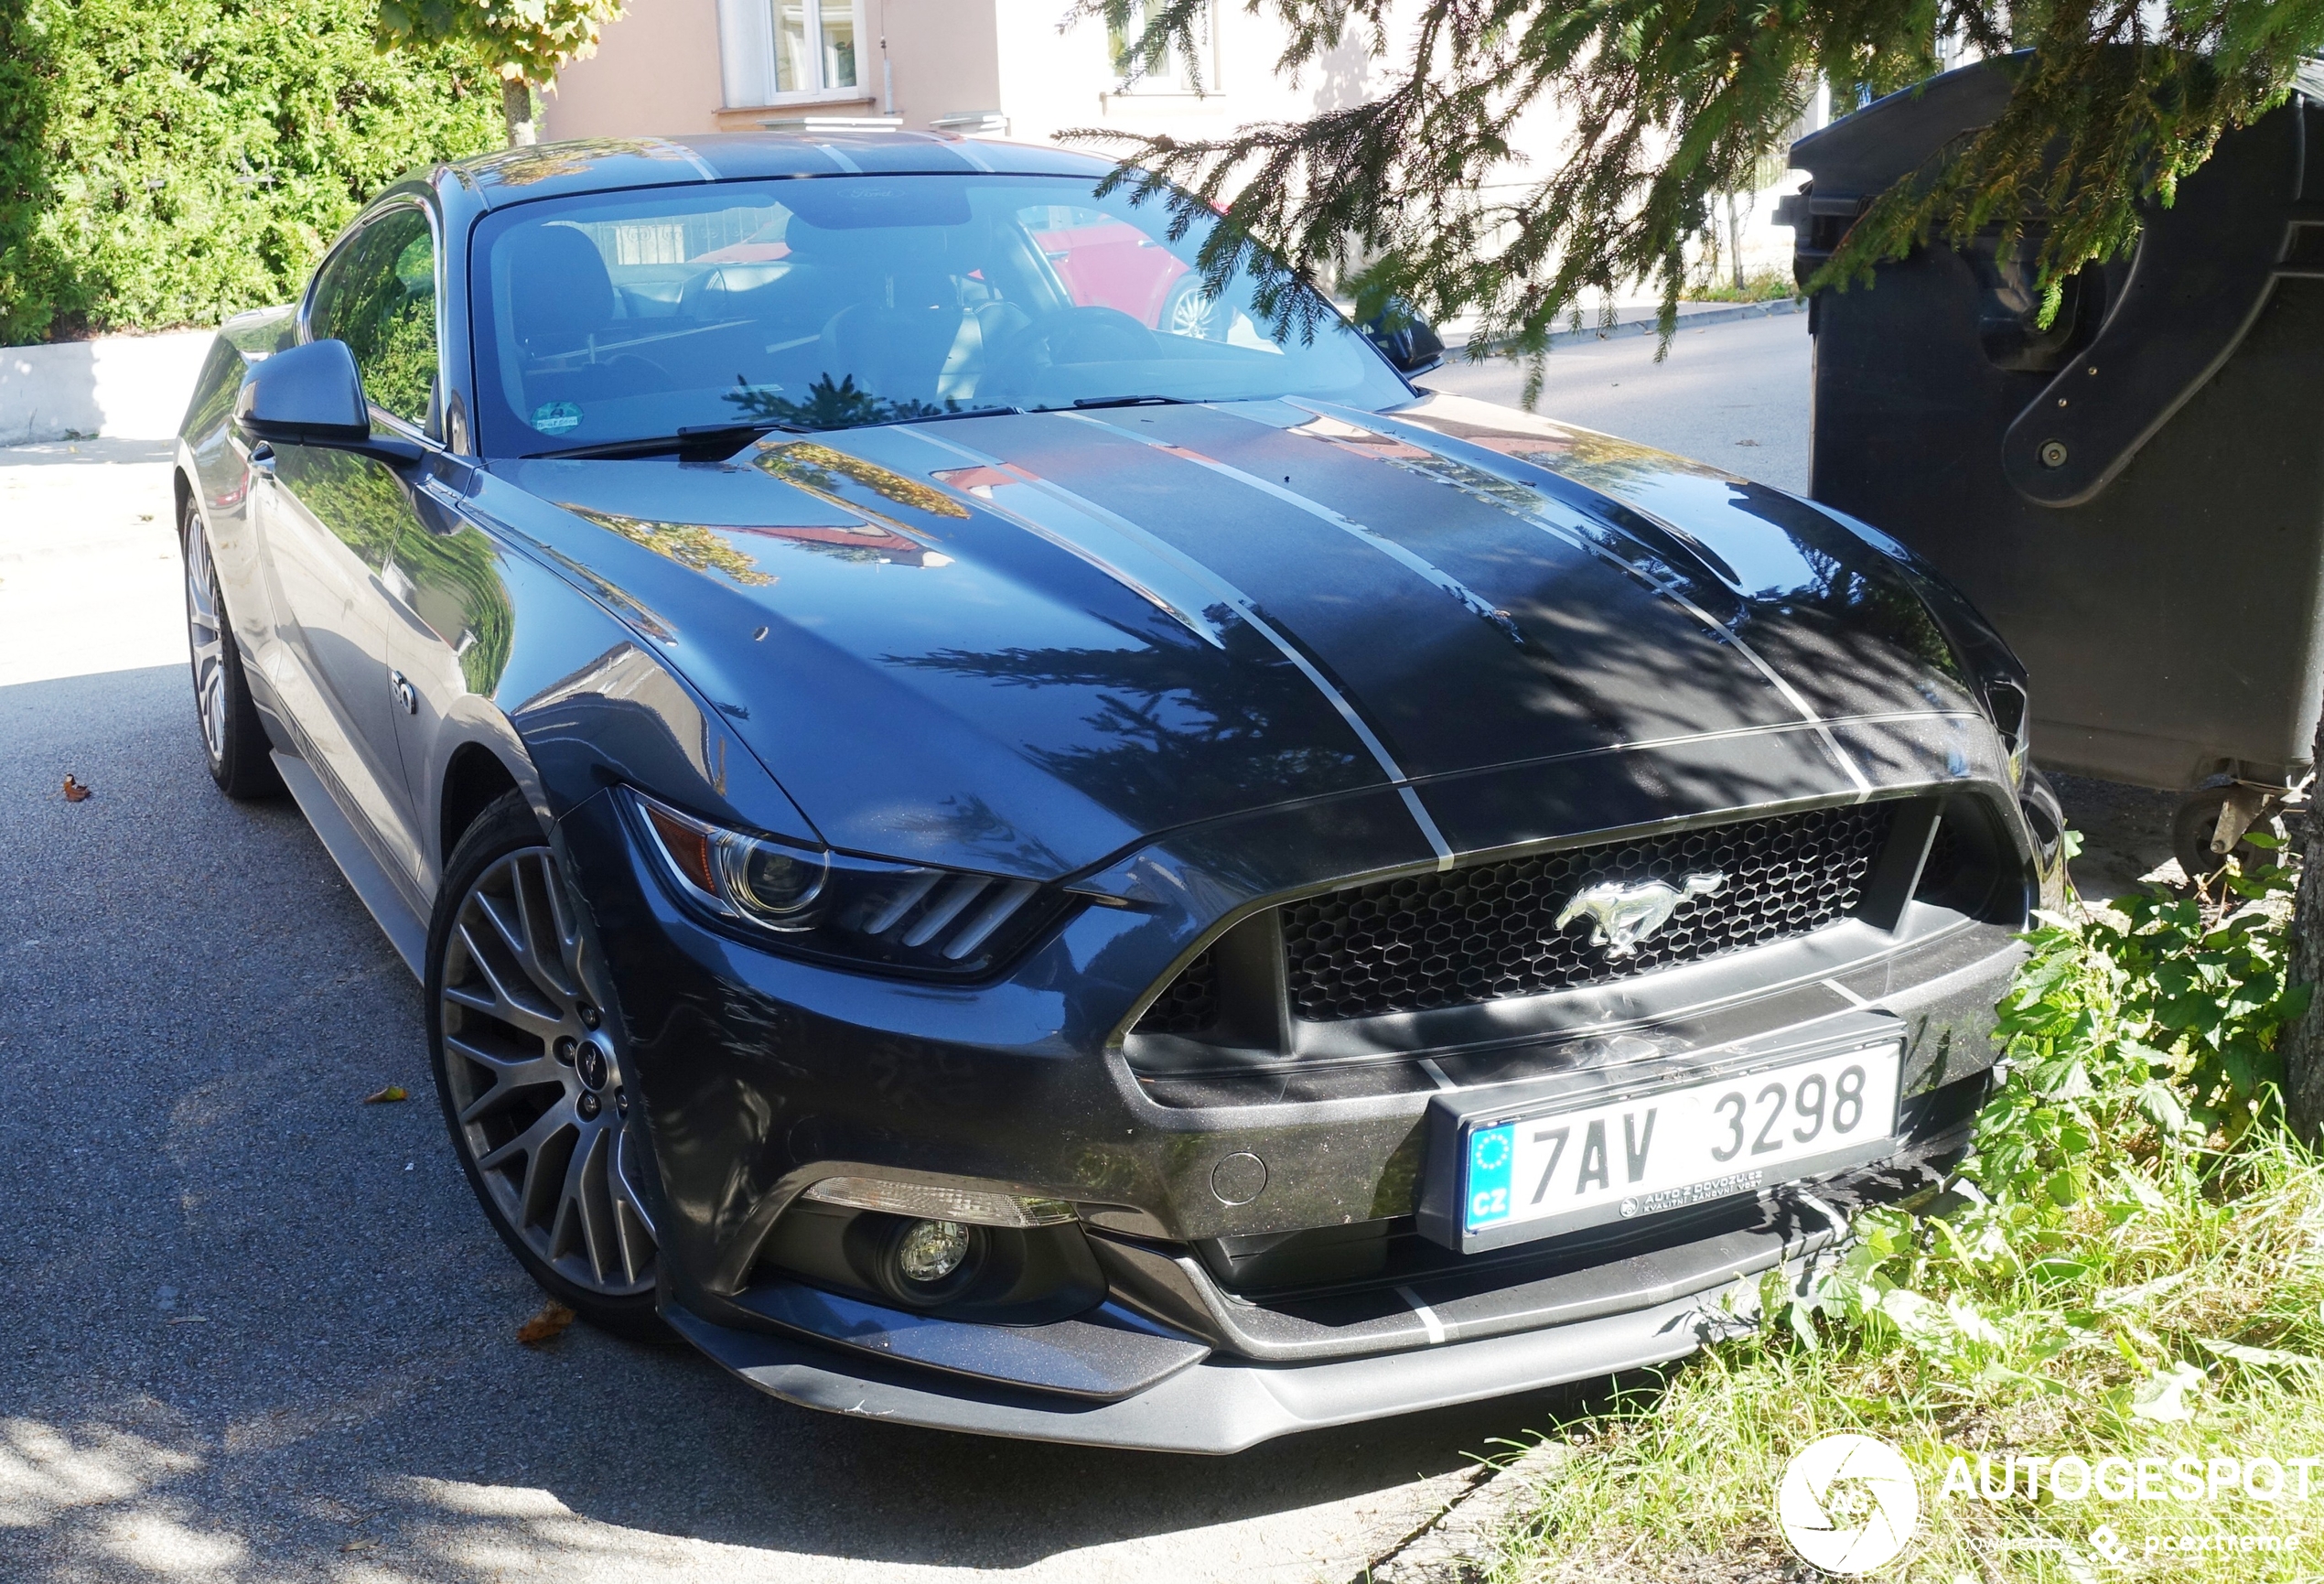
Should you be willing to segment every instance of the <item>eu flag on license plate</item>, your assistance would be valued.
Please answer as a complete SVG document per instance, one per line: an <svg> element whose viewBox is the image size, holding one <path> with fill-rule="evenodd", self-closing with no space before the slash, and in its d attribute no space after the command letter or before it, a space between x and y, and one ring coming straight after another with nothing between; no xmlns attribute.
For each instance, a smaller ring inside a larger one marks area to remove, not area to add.
<svg viewBox="0 0 2324 1584"><path fill-rule="evenodd" d="M1516 1128L1514 1123L1474 1129L1469 1137L1466 1181L1466 1224L1471 1230L1506 1220L1512 1211L1512 1186Z"/></svg>

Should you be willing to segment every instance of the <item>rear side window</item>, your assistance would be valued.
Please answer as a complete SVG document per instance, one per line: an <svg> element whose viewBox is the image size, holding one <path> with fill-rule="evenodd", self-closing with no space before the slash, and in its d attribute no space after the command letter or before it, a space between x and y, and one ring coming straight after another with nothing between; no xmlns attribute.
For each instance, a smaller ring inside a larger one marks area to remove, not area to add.
<svg viewBox="0 0 2324 1584"><path fill-rule="evenodd" d="M424 212L414 208L398 208L371 221L330 260L317 281L309 315L310 336L315 339L338 339L350 347L371 404L411 426L436 436L437 352L436 320L436 272L432 234Z"/></svg>

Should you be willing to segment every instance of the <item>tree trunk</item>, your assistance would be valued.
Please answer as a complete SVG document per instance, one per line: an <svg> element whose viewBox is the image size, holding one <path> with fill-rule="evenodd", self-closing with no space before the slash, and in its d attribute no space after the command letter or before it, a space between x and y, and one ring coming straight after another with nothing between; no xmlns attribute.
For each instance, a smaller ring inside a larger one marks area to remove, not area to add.
<svg viewBox="0 0 2324 1584"><path fill-rule="evenodd" d="M2300 822L2299 844L2302 869L2296 896L2289 951L2290 981L2312 986L2311 1005L2302 1018L2280 1031L2279 1047L2284 1071L2284 1095L2288 1123L2298 1137L2314 1144L2324 1137L2324 822L2311 794L2310 807ZM2319 722L2316 752L2324 757L2324 722Z"/></svg>
<svg viewBox="0 0 2324 1584"><path fill-rule="evenodd" d="M503 106L509 147L533 146L537 141L534 99L531 85L521 79L503 79Z"/></svg>
<svg viewBox="0 0 2324 1584"><path fill-rule="evenodd" d="M1734 192L1729 191L1725 196L1733 282L1738 295L1747 289L1740 226Z"/></svg>

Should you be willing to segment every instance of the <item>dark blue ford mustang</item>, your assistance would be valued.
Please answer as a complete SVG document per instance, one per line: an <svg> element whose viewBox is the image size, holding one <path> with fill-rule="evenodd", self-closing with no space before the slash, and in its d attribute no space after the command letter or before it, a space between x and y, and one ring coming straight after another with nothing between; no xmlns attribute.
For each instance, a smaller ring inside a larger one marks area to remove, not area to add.
<svg viewBox="0 0 2324 1584"><path fill-rule="evenodd" d="M1208 291L1163 208L1094 192L1103 164L1044 148L889 135L565 145L436 168L395 186L339 239L298 306L235 319L215 345L178 452L195 686L212 774L235 797L289 789L425 988L436 1081L452 1140L492 1224L543 1288L608 1327L673 1330L762 1390L810 1406L992 1433L1194 1451L1586 1377L1684 1354L1772 1268L1799 1275L1860 1202L1920 1191L1962 1140L1993 1063L1991 1008L2017 956L2011 936L2059 878L2056 806L2026 765L2024 675L1989 628L1893 542L1795 497L1605 436L1409 385L1425 335L1367 338L1333 315L1280 330L1241 278Z"/></svg>

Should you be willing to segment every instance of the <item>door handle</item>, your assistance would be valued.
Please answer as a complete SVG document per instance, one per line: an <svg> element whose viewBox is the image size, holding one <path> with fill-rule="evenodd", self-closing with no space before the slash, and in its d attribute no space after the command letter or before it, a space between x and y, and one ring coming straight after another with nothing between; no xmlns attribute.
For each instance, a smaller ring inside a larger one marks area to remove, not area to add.
<svg viewBox="0 0 2324 1584"><path fill-rule="evenodd" d="M391 676L393 692L398 704L407 716L415 716L417 706L416 691L403 673L399 671L391 671Z"/></svg>

